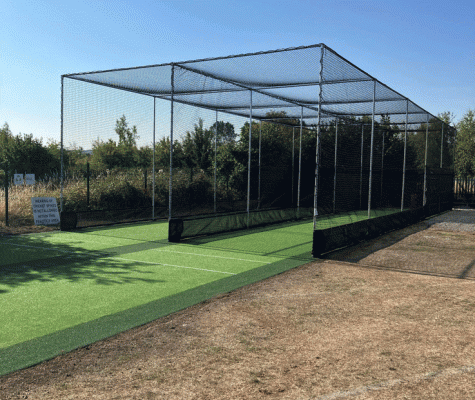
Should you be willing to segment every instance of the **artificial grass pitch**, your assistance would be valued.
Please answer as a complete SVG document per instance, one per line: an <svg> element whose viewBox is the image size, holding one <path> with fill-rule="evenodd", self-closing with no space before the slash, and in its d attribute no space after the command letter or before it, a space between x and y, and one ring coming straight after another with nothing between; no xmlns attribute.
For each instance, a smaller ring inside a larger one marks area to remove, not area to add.
<svg viewBox="0 0 475 400"><path fill-rule="evenodd" d="M305 263L311 259L294 259L276 255L224 250L187 244L170 244L166 242L166 225L154 228L150 223L103 229L93 229L77 232L31 235L5 239L0 242L0 252L8 255L0 261L0 375L25 367L153 320L197 303L220 293L226 292ZM260 239L266 243L265 231Z"/></svg>
<svg viewBox="0 0 475 400"><path fill-rule="evenodd" d="M316 224L316 229L319 230L330 228L353 223L368 219L368 210L356 210L358 211L344 212L337 214L331 214L321 215L317 217ZM381 209L371 210L371 218L375 218L401 212L400 208L387 208Z"/></svg>
<svg viewBox="0 0 475 400"><path fill-rule="evenodd" d="M311 261L313 222L300 221L206 237L193 238L177 244L167 243L168 223L146 223L87 229L82 231L27 235L2 239L0 247L0 376L26 367L172 313L214 296L266 278ZM316 224L353 222L365 218L363 212L332 217L338 221L331 222L329 217L320 218Z"/></svg>

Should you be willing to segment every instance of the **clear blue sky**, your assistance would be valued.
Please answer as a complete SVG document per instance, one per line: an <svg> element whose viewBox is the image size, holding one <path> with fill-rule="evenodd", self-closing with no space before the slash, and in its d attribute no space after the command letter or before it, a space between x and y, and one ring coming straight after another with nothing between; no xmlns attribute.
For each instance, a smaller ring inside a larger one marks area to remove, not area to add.
<svg viewBox="0 0 475 400"><path fill-rule="evenodd" d="M60 91L62 74L163 63L323 43L370 74L412 100L433 114L449 111L455 114L455 124L470 109L475 109L475 4L474 0L428 1L366 1L352 0L316 1L285 0L247 1L205 0L199 1L181 0L159 1L99 0L63 1L45 0L2 0L0 6L0 125L7 121L13 133L32 133L38 138L59 140L60 124Z"/></svg>

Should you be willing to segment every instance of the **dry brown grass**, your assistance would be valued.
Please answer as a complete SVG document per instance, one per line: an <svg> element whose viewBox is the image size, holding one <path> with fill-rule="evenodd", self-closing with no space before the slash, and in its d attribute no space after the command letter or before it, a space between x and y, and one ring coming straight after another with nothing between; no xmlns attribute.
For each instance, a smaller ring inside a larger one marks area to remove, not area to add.
<svg viewBox="0 0 475 400"><path fill-rule="evenodd" d="M25 185L13 186L9 187L9 224L11 227L30 226L34 225L31 203L31 197L52 197L59 198L60 192L59 188L54 188L51 184L37 183L35 185L29 186ZM5 232L5 212L5 190L0 190L0 230Z"/></svg>

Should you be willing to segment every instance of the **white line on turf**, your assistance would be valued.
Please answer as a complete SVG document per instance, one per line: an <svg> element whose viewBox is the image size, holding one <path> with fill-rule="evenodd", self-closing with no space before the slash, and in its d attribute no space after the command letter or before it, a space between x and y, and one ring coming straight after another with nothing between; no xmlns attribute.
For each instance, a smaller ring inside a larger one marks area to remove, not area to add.
<svg viewBox="0 0 475 400"><path fill-rule="evenodd" d="M262 262L264 261L246 259L230 257L211 255L199 254L186 252L176 251L166 250L154 249L155 251L159 251L165 253L171 253L184 254L189 255L206 257L233 260L243 261L260 263L263 264L270 264L272 263L266 262Z"/></svg>
<svg viewBox="0 0 475 400"><path fill-rule="evenodd" d="M24 245L13 243L11 245L23 247L53 251L74 255L74 257L90 257L90 254L83 254L75 252L59 249L51 249L43 247L38 246ZM215 258L220 258L225 259L242 261L255 262L263 264L272 264L270 263L266 263L261 261L228 257L221 256L207 255L183 252L173 251L164 251L156 249L154 250L159 251L172 253L187 254L197 256L201 256ZM171 266L179 268L185 268L198 270L212 272L234 275L234 273L225 272L212 270L181 266L174 265L161 263L156 263L146 262L115 257L110 257L104 256L110 258L132 261L147 263L155 265Z"/></svg>
<svg viewBox="0 0 475 400"><path fill-rule="evenodd" d="M154 262L150 262L131 259L124 258L120 257L109 257L107 258L113 259L132 262L142 263L146 264L162 266L166 266L178 268L189 269L207 272L219 273L222 274L235 275L237 274L233 273L221 271L191 267L175 265L162 263Z"/></svg>

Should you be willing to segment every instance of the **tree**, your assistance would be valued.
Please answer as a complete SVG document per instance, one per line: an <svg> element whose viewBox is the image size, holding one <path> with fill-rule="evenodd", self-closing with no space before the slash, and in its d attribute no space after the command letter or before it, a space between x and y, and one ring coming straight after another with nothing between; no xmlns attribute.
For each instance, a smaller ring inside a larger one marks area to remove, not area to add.
<svg viewBox="0 0 475 400"><path fill-rule="evenodd" d="M227 143L219 147L217 151L217 172L218 180L222 180L226 187L226 190L229 191L229 186L231 178L235 169L236 164L236 160L233 154L233 152L235 145L232 141L231 143Z"/></svg>
<svg viewBox="0 0 475 400"><path fill-rule="evenodd" d="M93 153L91 159L91 163L96 169L131 168L135 166L145 166L146 150L137 150L137 141L139 138L136 126L129 128L124 114L120 119L116 120L116 124L115 131L119 138L118 143L111 139L106 142L98 140L93 144Z"/></svg>
<svg viewBox="0 0 475 400"><path fill-rule="evenodd" d="M194 130L191 132L187 131L183 143L183 150L184 162L187 167L190 168L190 177L192 178L194 168L202 169L204 171L208 171L213 164L213 158L212 156L214 151L213 140L214 134L211 129L205 129L204 126L203 120L200 118L197 124L194 125Z"/></svg>
<svg viewBox="0 0 475 400"><path fill-rule="evenodd" d="M456 174L461 177L475 176L475 113L473 110L469 110L457 125L457 134L456 151L455 164Z"/></svg>
<svg viewBox="0 0 475 400"><path fill-rule="evenodd" d="M42 139L33 138L32 134L23 134L13 135L7 123L6 122L0 130L0 169L8 169L12 172L16 171L19 173L33 173L39 178L59 172L60 168L60 159L56 153L42 145Z"/></svg>
<svg viewBox="0 0 475 400"><path fill-rule="evenodd" d="M11 145L13 138L11 131L7 122L6 121L0 130L0 169L7 169L7 163L9 160L9 150L11 149Z"/></svg>
<svg viewBox="0 0 475 400"><path fill-rule="evenodd" d="M170 164L170 141L169 137L164 137L159 140L155 145L155 163L157 167L164 168L169 168ZM173 168L181 168L183 164L183 151L182 144L178 141L174 141L173 146Z"/></svg>
<svg viewBox="0 0 475 400"><path fill-rule="evenodd" d="M128 123L124 114L119 120L116 120L116 126L115 131L119 137L119 146L136 147L137 145L137 141L139 137L137 133L137 129L135 125L131 128L128 128Z"/></svg>
<svg viewBox="0 0 475 400"><path fill-rule="evenodd" d="M237 135L235 132L234 126L231 123L222 121L217 121L212 125L210 129L212 132L217 134L217 145L220 146L224 144L227 144L235 142Z"/></svg>

